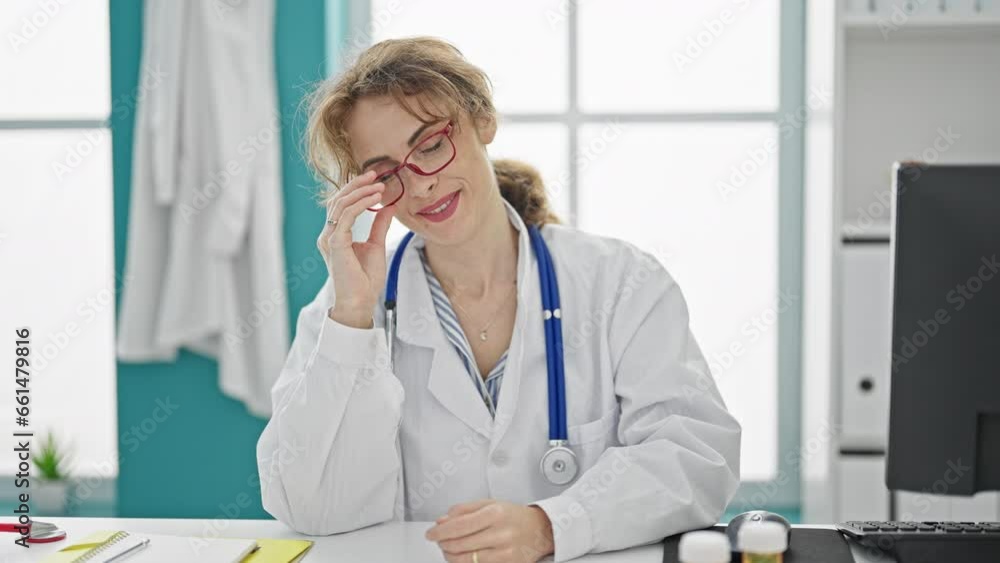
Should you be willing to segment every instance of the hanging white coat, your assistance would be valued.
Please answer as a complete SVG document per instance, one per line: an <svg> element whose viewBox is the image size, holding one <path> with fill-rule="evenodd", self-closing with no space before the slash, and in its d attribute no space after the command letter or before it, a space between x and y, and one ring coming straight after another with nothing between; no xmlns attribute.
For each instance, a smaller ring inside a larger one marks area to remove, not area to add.
<svg viewBox="0 0 1000 563"><path fill-rule="evenodd" d="M287 302L282 241L283 212L280 161L280 128L273 61L274 0L229 3L194 0L145 0L144 39L135 129L125 275L118 329L118 357L125 362L173 361L181 347L218 359L221 391L244 402L252 414L270 415L270 392L288 350Z"/></svg>
<svg viewBox="0 0 1000 563"><path fill-rule="evenodd" d="M545 226L541 231L551 251L562 298L569 441L581 463L581 474L567 486L554 486L540 474L539 459L548 447L547 370L537 266L523 222L508 205L508 216L519 232L516 319L495 420L491 416L439 324L416 247L424 243L418 234L406 250L400 268L397 334L393 372L389 370L385 332L381 326L362 331L328 319L333 293L330 281L300 315L293 347L273 393L273 414L257 446L264 509L300 533L322 535L347 531L390 519L435 520L456 503L488 498L540 505L553 522L557 562L586 553L630 547L717 522L738 486L741 427L727 410L689 328L688 311L680 289L655 258L622 241L594 236L561 226ZM382 321L383 308L374 312L377 325Z"/></svg>

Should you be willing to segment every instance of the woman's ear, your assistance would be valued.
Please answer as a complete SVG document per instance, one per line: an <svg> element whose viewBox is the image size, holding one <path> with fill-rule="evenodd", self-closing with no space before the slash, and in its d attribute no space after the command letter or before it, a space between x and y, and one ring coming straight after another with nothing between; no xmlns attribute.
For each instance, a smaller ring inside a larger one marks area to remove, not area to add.
<svg viewBox="0 0 1000 563"><path fill-rule="evenodd" d="M495 116L488 116L484 117L476 118L476 127L479 139L482 145L485 146L489 145L494 140L497 129L497 120Z"/></svg>

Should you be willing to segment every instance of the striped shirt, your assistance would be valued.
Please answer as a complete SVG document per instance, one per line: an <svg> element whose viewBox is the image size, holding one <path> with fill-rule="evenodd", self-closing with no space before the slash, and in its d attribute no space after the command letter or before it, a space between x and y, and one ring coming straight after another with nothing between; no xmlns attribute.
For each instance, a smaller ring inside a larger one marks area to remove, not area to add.
<svg viewBox="0 0 1000 563"><path fill-rule="evenodd" d="M422 247L418 247L418 251L424 270L436 312L444 332L461 359L469 376L490 412L494 418L507 357L507 350L503 353L484 380L479 371L471 346L464 333L452 306L439 281L431 270Z"/></svg>

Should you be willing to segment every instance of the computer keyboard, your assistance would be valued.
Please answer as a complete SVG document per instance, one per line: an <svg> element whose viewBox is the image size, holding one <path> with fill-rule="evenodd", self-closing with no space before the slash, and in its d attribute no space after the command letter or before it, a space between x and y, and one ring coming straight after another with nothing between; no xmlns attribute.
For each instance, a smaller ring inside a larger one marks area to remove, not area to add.
<svg viewBox="0 0 1000 563"><path fill-rule="evenodd" d="M873 556L882 555L892 556L900 563L935 563L939 562L986 563L1000 563L1000 522L962 522L940 521L925 522L899 521L850 521L837 525L838 529L864 546Z"/></svg>

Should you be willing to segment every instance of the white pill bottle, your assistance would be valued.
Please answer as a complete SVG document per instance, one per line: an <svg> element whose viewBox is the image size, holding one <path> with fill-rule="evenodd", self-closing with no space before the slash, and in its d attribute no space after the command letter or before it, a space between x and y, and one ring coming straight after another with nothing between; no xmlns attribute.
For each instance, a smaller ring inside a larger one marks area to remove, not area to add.
<svg viewBox="0 0 1000 563"><path fill-rule="evenodd" d="M678 549L679 563L731 563L731 547L727 536L722 533L710 531L695 531L684 534L680 540Z"/></svg>

